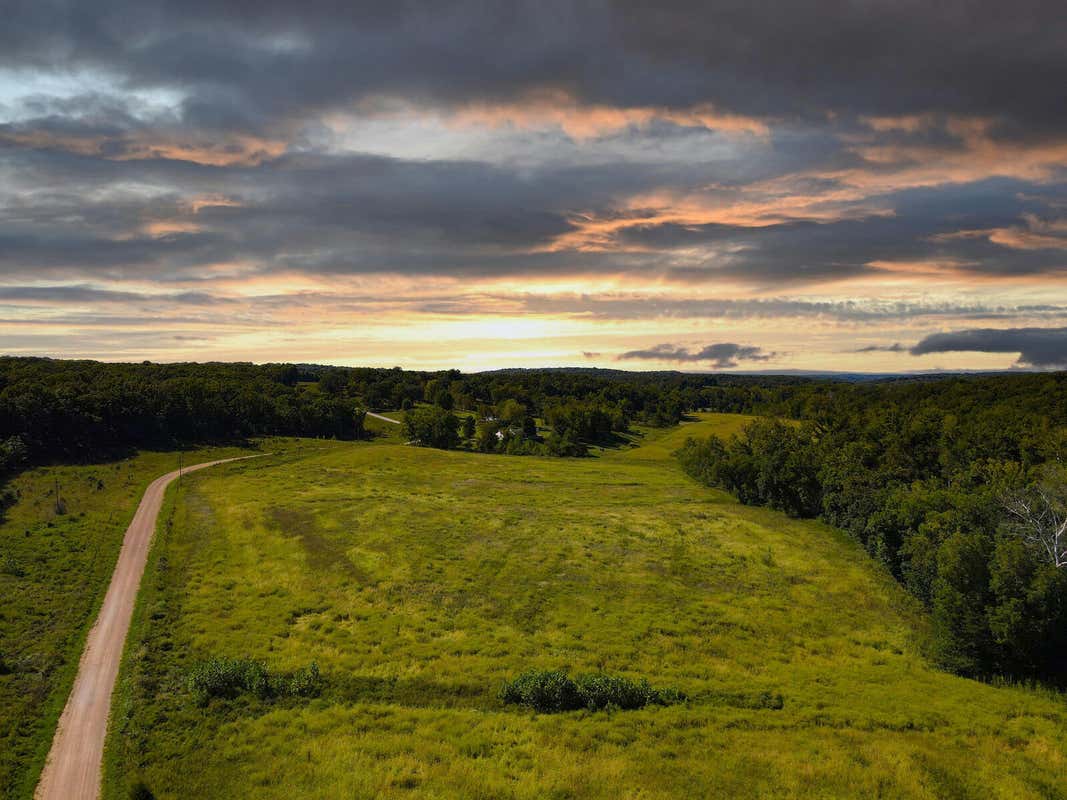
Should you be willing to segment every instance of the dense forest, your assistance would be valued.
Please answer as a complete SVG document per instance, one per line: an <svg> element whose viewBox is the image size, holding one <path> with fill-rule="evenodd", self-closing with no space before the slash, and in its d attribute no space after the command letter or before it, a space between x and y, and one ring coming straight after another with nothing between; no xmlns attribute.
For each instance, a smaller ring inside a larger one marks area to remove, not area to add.
<svg viewBox="0 0 1067 800"><path fill-rule="evenodd" d="M232 441L254 436L285 435L355 439L364 437L364 410L422 409L412 419L422 426L414 439L437 446L453 446L463 437L484 451L582 455L589 444L608 442L632 423L667 425L677 423L687 411L711 404L728 385L745 395L744 406L777 392L753 379L660 373L636 373L556 370L508 371L465 375L458 372L417 372L394 369L325 367L314 365L226 363L129 364L0 357L0 473L51 460L84 461L141 447L166 447ZM465 430L453 411L465 411L479 420L474 430ZM551 432L540 435L533 419L543 419ZM786 379L779 384L790 387L798 382Z"/></svg>
<svg viewBox="0 0 1067 800"><path fill-rule="evenodd" d="M407 437L419 444L513 454L581 456L594 444L609 445L634 425L671 426L696 409L765 415L731 440L689 441L678 454L685 469L704 483L730 490L744 503L766 505L801 517L818 517L849 532L932 612L937 659L950 670L977 677L996 674L1064 681L1067 662L1067 374L1012 374L934 377L857 382L789 377L647 373L577 369L510 370L471 374L283 364L121 364L0 357L0 478L33 463L94 460L142 447L172 447L239 440L264 434L363 439L365 410L404 410Z"/></svg>
<svg viewBox="0 0 1067 800"><path fill-rule="evenodd" d="M816 383L754 410L795 417L797 421L759 420L731 439L689 440L678 455L686 471L707 484L728 489L744 503L766 505L801 517L818 517L849 532L932 612L936 658L948 669L969 676L1003 675L1064 683L1067 671L1067 373L978 376L852 385Z"/></svg>

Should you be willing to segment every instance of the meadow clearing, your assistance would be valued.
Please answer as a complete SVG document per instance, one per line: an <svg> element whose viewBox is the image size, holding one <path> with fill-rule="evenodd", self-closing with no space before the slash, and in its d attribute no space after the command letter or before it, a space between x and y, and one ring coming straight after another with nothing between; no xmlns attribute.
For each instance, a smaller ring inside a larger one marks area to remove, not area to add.
<svg viewBox="0 0 1067 800"><path fill-rule="evenodd" d="M292 442L272 457L193 476L168 500L128 645L105 760L105 797L119 800L140 782L158 798L515 797L1063 797L1067 711L1063 698L1047 691L989 686L935 671L922 656L925 615L850 539L826 526L739 504L686 478L669 455L688 435L735 429L744 418L704 414L700 422L647 433L639 446L571 460L436 451L386 443ZM503 681L530 667L609 672L683 690L687 703L629 711L542 714L501 704L496 695ZM196 703L185 682L195 664L217 656L256 658L280 673L318 664L326 684L320 697L261 700L248 695Z"/></svg>
<svg viewBox="0 0 1067 800"><path fill-rule="evenodd" d="M87 631L102 601L126 528L150 480L178 466L178 453L143 452L133 457L97 465L40 467L22 473L7 485L19 499L3 513L0 523L0 798L30 797L51 742L56 723L69 692ZM240 448L217 447L184 452L185 464L249 452Z"/></svg>

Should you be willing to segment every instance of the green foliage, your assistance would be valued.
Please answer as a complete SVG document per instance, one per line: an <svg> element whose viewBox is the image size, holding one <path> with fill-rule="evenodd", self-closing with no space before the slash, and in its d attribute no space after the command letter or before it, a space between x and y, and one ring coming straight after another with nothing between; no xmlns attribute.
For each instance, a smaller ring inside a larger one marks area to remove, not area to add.
<svg viewBox="0 0 1067 800"><path fill-rule="evenodd" d="M24 464L28 456L28 449L21 435L13 435L0 442L0 475L16 470Z"/></svg>
<svg viewBox="0 0 1067 800"><path fill-rule="evenodd" d="M811 428L785 424L776 420L759 420L748 425L740 436L734 436L727 443L715 437L702 442L688 440L678 455L683 466L690 474L708 484L722 487L735 494L745 504L769 506L795 516L809 517L817 514L822 504L822 491L817 477L819 466L814 449L810 445L813 435Z"/></svg>
<svg viewBox="0 0 1067 800"><path fill-rule="evenodd" d="M278 365L226 364L105 364L96 362L4 357L0 359L0 474L30 463L63 460L84 462L127 453L133 448L231 441L266 435L292 435L346 439L365 439L356 399L345 394L347 372L335 370L324 373L325 390L308 391L292 379L292 370Z"/></svg>
<svg viewBox="0 0 1067 800"><path fill-rule="evenodd" d="M611 443L614 437L614 433L626 430L625 416L620 408L610 406L600 402L570 399L546 403L544 414L545 421L556 436L582 442Z"/></svg>
<svg viewBox="0 0 1067 800"><path fill-rule="evenodd" d="M410 440L421 446L449 449L459 444L459 420L455 415L439 406L422 406L406 413L404 420L405 431Z"/></svg>
<svg viewBox="0 0 1067 800"><path fill-rule="evenodd" d="M258 661L251 659L214 658L196 665L189 673L186 680L186 687L202 704L213 698L232 699L243 693L248 693L260 699L266 699L271 691L270 675L265 665Z"/></svg>
<svg viewBox="0 0 1067 800"><path fill-rule="evenodd" d="M288 677L282 694L297 697L317 697L322 691L324 682L316 662L312 662L308 667L298 670Z"/></svg>
<svg viewBox="0 0 1067 800"><path fill-rule="evenodd" d="M249 694L261 700L278 697L316 697L322 692L323 683L317 664L313 662L307 667L289 675L271 673L263 663L255 659L215 657L199 663L189 670L186 680L186 686L201 706L212 699L233 699L243 694Z"/></svg>
<svg viewBox="0 0 1067 800"><path fill-rule="evenodd" d="M684 693L675 688L655 689L644 679L633 681L624 677L607 675L602 673L578 675L575 679L579 694L586 708L593 710L600 710L608 708L618 708L624 710L632 710L651 705L667 705L686 701Z"/></svg>
<svg viewBox="0 0 1067 800"><path fill-rule="evenodd" d="M573 679L561 671L530 670L503 684L498 695L503 703L527 706L539 712L548 713L586 709L594 711L615 708L626 710L638 709L650 705L667 705L685 701L685 695L676 689L656 690L645 680L633 681L623 677L598 673L582 674Z"/></svg>
<svg viewBox="0 0 1067 800"><path fill-rule="evenodd" d="M807 404L793 408L810 420L796 424L761 419L727 441L715 438L688 441L677 453L684 470L701 482L731 491L742 503L768 506L800 517L818 516L851 534L933 612L935 657L947 668L968 676L1006 675L1063 682L1067 663L1064 628L1067 623L1067 581L1056 567L1045 531L1044 544L1035 530L1067 514L1067 476L1044 460L1061 458L1067 429L1063 374L897 382L867 386L840 386L825 396L818 385L806 388ZM1008 497L1020 498L1046 512L1045 520L1006 525Z"/></svg>
<svg viewBox="0 0 1067 800"><path fill-rule="evenodd" d="M500 689L499 698L504 704L521 704L543 713L579 710L585 705L577 684L561 671L527 671L511 681L506 681Z"/></svg>
<svg viewBox="0 0 1067 800"><path fill-rule="evenodd" d="M981 675L985 667L985 654L989 648L986 609L989 602L988 540L978 534L954 533L942 543L938 551L937 578L934 587L932 608L935 625L935 656L946 668L964 675Z"/></svg>

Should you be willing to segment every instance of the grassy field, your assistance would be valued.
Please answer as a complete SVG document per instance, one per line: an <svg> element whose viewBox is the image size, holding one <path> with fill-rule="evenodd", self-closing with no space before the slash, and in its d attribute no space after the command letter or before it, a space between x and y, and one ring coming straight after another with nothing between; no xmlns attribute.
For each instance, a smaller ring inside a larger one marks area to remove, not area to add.
<svg viewBox="0 0 1067 800"><path fill-rule="evenodd" d="M824 526L745 506L686 479L669 455L688 435L735 429L744 418L705 415L700 422L646 434L640 446L573 460L492 456L418 449L390 443L309 442L217 473L198 473L169 501L136 614L107 751L105 797L120 800L141 779L158 798L492 798L841 797L1010 798L1065 797L1067 708L1061 695L974 683L933 670L921 656L925 617L846 537ZM609 672L683 690L688 703L633 711L539 714L502 705L495 695L504 680L530 667ZM282 672L317 663L327 682L321 698L266 701L246 696L199 706L184 684L189 668L212 656L253 657Z"/></svg>
<svg viewBox="0 0 1067 800"><path fill-rule="evenodd" d="M30 797L71 684L87 631L103 598L124 533L148 482L177 466L177 453L146 453L106 464L38 468L22 474L11 483L20 500L4 513L0 529L0 723L0 798ZM241 452L234 447L185 452L186 465ZM58 484L62 508L55 503Z"/></svg>

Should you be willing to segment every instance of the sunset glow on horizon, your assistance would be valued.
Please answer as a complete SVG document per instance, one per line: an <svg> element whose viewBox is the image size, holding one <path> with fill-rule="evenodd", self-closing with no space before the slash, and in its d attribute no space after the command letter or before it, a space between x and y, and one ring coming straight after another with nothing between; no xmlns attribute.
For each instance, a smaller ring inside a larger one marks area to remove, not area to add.
<svg viewBox="0 0 1067 800"><path fill-rule="evenodd" d="M0 353L127 361L244 360L475 370L505 367L588 366L631 369L909 371L1067 367L1067 22L1038 3L1008 20L957 5L821 2L768 9L752 3L442 4L338 8L334 3L230 5L106 0L87 13L65 1L19 6L0 35Z"/></svg>

